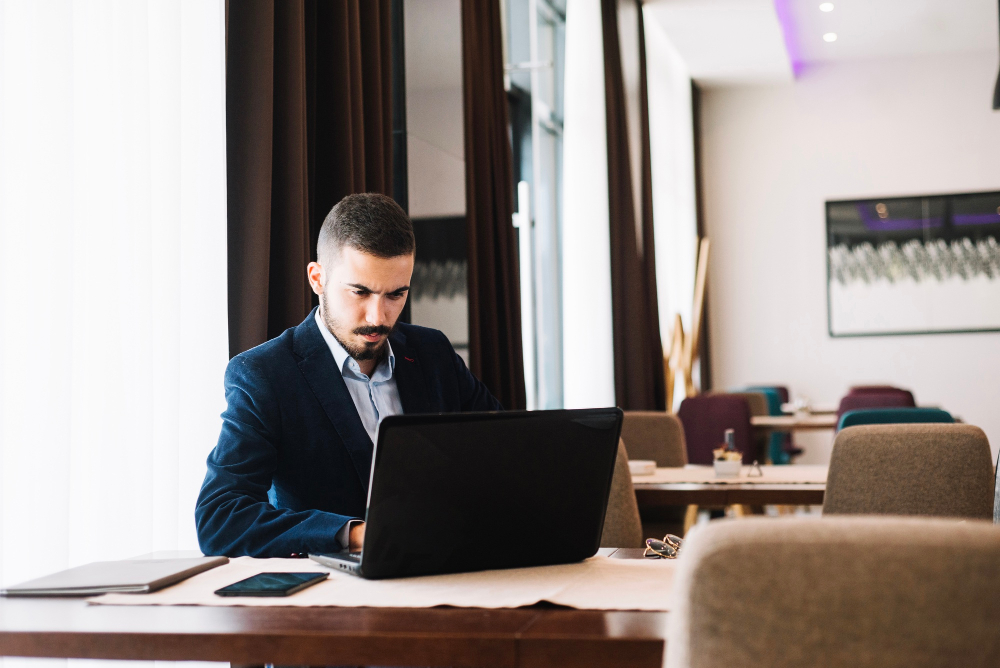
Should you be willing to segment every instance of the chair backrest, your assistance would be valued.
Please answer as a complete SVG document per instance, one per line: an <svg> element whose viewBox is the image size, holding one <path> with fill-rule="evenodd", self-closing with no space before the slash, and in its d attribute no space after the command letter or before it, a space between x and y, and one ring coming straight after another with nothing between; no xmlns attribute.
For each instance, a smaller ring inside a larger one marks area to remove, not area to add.
<svg viewBox="0 0 1000 668"><path fill-rule="evenodd" d="M764 387L770 387L778 392L780 400L783 404L790 402L790 392L786 386L779 386L761 386Z"/></svg>
<svg viewBox="0 0 1000 668"><path fill-rule="evenodd" d="M935 408L902 407L900 408L881 408L861 409L849 411L843 414L838 423L838 431L846 427L871 424L920 423L955 423L952 415L946 411Z"/></svg>
<svg viewBox="0 0 1000 668"><path fill-rule="evenodd" d="M890 385L856 385L849 388L849 394L874 394L890 392L909 392L908 390Z"/></svg>
<svg viewBox="0 0 1000 668"><path fill-rule="evenodd" d="M1000 528L986 522L961 523L937 518L869 518L785 519L754 518L716 521L695 529L685 543L673 582L666 648L668 668L739 666L861 668L916 666L996 666L1000 624Z"/></svg>
<svg viewBox="0 0 1000 668"><path fill-rule="evenodd" d="M643 546L642 526L635 493L628 464L628 457L623 441L620 439L601 541L601 547L635 548Z"/></svg>
<svg viewBox="0 0 1000 668"><path fill-rule="evenodd" d="M771 390L777 393L781 404L790 402L790 394L787 386L759 384L760 385L751 385L746 388L751 391L764 390Z"/></svg>
<svg viewBox="0 0 1000 668"><path fill-rule="evenodd" d="M766 458L773 464L786 464L791 462L787 451L792 447L790 432L783 432L773 431L769 434L762 434L763 445L759 456L763 459L766 452ZM778 416L783 414L782 405L789 402L789 394L787 388L780 386L768 386L759 385L747 387L745 391L763 392L768 401L769 415Z"/></svg>
<svg viewBox="0 0 1000 668"><path fill-rule="evenodd" d="M687 465L687 454L683 427L680 421L675 415L660 411L625 411L621 435L630 460L653 460L661 467L677 467Z"/></svg>
<svg viewBox="0 0 1000 668"><path fill-rule="evenodd" d="M738 392L753 392L763 394L768 403L768 415L781 415L782 411L781 407L784 402L782 396L778 389L773 387L759 386L750 386L745 388L741 388Z"/></svg>
<svg viewBox="0 0 1000 668"><path fill-rule="evenodd" d="M726 429L734 429L735 443L736 448L743 453L744 464L750 464L756 457L751 436L750 411L747 401L742 397L729 394L703 394L683 399L677 414L683 425L689 463L711 465L713 458L712 451L724 443L724 433Z"/></svg>
<svg viewBox="0 0 1000 668"><path fill-rule="evenodd" d="M736 391L728 394L735 396L743 397L746 401L750 410L751 417L772 415L769 397L763 391ZM761 462L765 461L772 435L765 431L757 431L751 430L751 436L753 452L753 459L757 459Z"/></svg>
<svg viewBox="0 0 1000 668"><path fill-rule="evenodd" d="M747 401L751 416L767 416L771 415L768 397L765 393L757 391L747 390L738 390L726 394L742 397Z"/></svg>
<svg viewBox="0 0 1000 668"><path fill-rule="evenodd" d="M841 399L837 415L839 420L844 413L853 410L873 408L908 407L914 407L915 405L912 394L906 391L886 391L888 392L848 394Z"/></svg>
<svg viewBox="0 0 1000 668"><path fill-rule="evenodd" d="M823 514L866 514L915 515L988 519L993 515L994 481L989 443L985 433L976 426L961 424L893 424L848 427L838 434L834 443L823 505Z"/></svg>

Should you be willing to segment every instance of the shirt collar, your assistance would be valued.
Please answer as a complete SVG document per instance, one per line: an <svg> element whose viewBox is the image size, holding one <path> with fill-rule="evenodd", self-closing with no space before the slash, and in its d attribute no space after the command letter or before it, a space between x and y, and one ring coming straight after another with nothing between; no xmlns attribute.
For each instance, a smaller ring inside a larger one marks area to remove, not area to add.
<svg viewBox="0 0 1000 668"><path fill-rule="evenodd" d="M315 319L320 332L328 346L342 375L350 374L357 377L363 377L359 366L329 330L322 318L318 308L315 313ZM386 343L388 355L376 368L371 377L372 381L379 382L389 380L394 373L395 359L390 343L387 339Z"/></svg>

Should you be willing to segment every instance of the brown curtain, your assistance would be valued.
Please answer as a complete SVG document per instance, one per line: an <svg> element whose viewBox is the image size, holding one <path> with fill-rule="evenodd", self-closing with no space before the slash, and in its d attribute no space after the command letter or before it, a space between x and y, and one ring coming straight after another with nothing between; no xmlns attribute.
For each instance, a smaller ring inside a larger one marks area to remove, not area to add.
<svg viewBox="0 0 1000 668"><path fill-rule="evenodd" d="M644 39L641 7L636 0L602 0L602 10L608 155L611 265L612 311L616 403L625 410L665 410L665 385L658 317L653 236L652 195ZM620 1L632 3L638 14L640 134L641 174L632 175L628 127L627 103L618 26L618 6ZM635 201L633 178L640 178L640 202Z"/></svg>
<svg viewBox="0 0 1000 668"><path fill-rule="evenodd" d="M390 192L392 167L390 0L242 0L227 5L227 82L228 252L230 355L235 355L275 336L300 322L315 304L306 278L305 265L315 257L315 245L321 223L334 204L346 195L357 192Z"/></svg>
<svg viewBox="0 0 1000 668"><path fill-rule="evenodd" d="M503 81L503 54L499 0L461 0L462 21L468 270L469 352L471 369L507 409L525 408L525 396L520 317L518 252L512 223L513 205L513 179L511 149L508 133L508 106Z"/></svg>

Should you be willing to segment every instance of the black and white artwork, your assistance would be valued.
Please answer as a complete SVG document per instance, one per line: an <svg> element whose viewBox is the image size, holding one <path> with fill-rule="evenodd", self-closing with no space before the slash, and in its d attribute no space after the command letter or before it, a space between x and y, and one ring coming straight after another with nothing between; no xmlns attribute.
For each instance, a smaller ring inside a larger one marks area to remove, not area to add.
<svg viewBox="0 0 1000 668"><path fill-rule="evenodd" d="M412 219L416 244L416 255L409 295L410 323L439 329L445 333L458 353L468 362L468 343L469 339L467 281L466 218L460 217L421 218Z"/></svg>
<svg viewBox="0 0 1000 668"><path fill-rule="evenodd" d="M827 202L828 321L830 336L854 336L986 331L1000 331L1000 192L922 196Z"/></svg>

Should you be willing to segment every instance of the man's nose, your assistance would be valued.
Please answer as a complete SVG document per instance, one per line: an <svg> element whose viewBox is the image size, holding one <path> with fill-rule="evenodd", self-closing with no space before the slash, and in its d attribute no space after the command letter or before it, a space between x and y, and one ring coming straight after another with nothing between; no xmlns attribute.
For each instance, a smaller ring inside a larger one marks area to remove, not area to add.
<svg viewBox="0 0 1000 668"><path fill-rule="evenodd" d="M373 326L378 326L382 325L385 319L384 314L384 306L383 302L384 298L381 296L373 296L368 305L366 316L366 322Z"/></svg>

